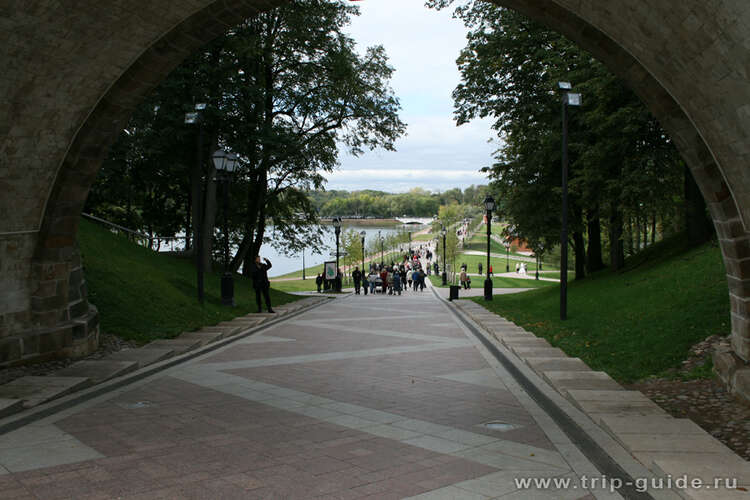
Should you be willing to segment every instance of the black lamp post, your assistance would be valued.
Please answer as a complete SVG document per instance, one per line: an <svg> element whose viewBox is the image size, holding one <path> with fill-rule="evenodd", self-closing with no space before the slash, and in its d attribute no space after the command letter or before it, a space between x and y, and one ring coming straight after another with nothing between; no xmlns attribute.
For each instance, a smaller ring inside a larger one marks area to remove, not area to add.
<svg viewBox="0 0 750 500"><path fill-rule="evenodd" d="M445 286L447 285L447 280L446 257L446 237L447 233L446 229L443 225L440 233L442 237L443 241L443 268L441 277L442 279L442 285Z"/></svg>
<svg viewBox="0 0 750 500"><path fill-rule="evenodd" d="M380 262L381 269L384 265L384 240L382 236L381 237L381 232L379 229L378 234L378 238L380 242L381 250L381 264Z"/></svg>
<svg viewBox="0 0 750 500"><path fill-rule="evenodd" d="M560 289L560 320L567 320L567 277L568 243L568 106L581 106L581 95L576 93L571 93L572 87L569 82L559 82L558 86L562 94L562 218L561 241L561 266Z"/></svg>
<svg viewBox="0 0 750 500"><path fill-rule="evenodd" d="M204 299L204 270L203 247L203 219L205 202L203 185L201 174L203 167L203 124L201 118L201 112L205 110L207 105L204 103L197 103L194 107L194 111L185 114L184 124L198 124L199 128L197 140L197 165L196 172L198 176L198 186L197 199L192 200L194 204L197 204L195 226L196 224L195 245L196 268L197 274L197 290L199 303L203 305Z"/></svg>
<svg viewBox="0 0 750 500"><path fill-rule="evenodd" d="M224 254L224 270L221 280L221 287L222 305L228 305L235 306L234 295L233 276L229 268L229 239L228 218L230 185L233 173L236 169L238 163L238 159L236 155L222 150L217 150L212 157L214 165L217 171L217 179L222 183L223 209Z"/></svg>
<svg viewBox="0 0 750 500"><path fill-rule="evenodd" d="M341 292L341 281L339 273L339 242L341 227L341 217L335 217L331 220L334 227L336 239L336 266L335 289L337 292Z"/></svg>
<svg viewBox="0 0 750 500"><path fill-rule="evenodd" d="M360 233L361 238L362 250L362 272L364 275L365 271L365 241L366 233L363 229Z"/></svg>
<svg viewBox="0 0 750 500"><path fill-rule="evenodd" d="M486 210L487 222L487 256L486 279L484 283L484 297L486 301L491 301L493 297L493 289L492 281L490 278L490 261L491 239L491 225L492 213L495 208L495 201L489 194L484 201L484 205Z"/></svg>

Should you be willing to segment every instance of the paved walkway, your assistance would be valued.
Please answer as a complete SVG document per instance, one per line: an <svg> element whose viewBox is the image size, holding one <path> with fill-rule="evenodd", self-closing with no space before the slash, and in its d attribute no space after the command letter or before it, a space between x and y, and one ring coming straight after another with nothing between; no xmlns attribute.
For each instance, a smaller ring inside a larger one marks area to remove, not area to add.
<svg viewBox="0 0 750 500"><path fill-rule="evenodd" d="M225 498L374 498L466 499L511 498L568 499L619 498L616 494L584 488L576 478L583 474L597 475L594 468L481 345L457 321L446 306L428 290L398 296L350 296L336 300L201 357L0 437L0 498ZM519 490L516 478L570 477L571 487L565 490Z"/></svg>

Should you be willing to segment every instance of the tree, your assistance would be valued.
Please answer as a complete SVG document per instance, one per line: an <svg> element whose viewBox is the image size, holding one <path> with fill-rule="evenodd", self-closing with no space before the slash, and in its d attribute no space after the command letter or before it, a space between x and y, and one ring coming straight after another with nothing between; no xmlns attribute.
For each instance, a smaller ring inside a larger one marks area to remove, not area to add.
<svg viewBox="0 0 750 500"><path fill-rule="evenodd" d="M267 225L273 225L276 238L270 242L292 252L320 243L320 235L312 228L318 216L307 193L324 185L323 173L335 168L340 146L357 155L368 149L380 147L392 150L395 139L405 132L405 124L398 118L399 103L387 83L393 72L382 46L368 47L360 54L343 29L359 9L344 3L321 0L297 0L282 7L255 15L207 46L174 71L139 110L128 128L138 134L137 142L121 136L121 144L114 149L113 165L121 165L128 154L152 165L159 160L150 149L132 145L158 143L161 151L168 151L186 161L172 162L179 168L168 177L178 178L183 198L171 192L182 212L169 215L182 224L191 212L193 226L200 215L204 220L202 237L210 250L217 207L215 172L209 157L219 147L239 154L241 167L232 184L229 225L238 250L231 262L233 272L256 254L263 243L268 242ZM194 161L197 128L184 125L184 112L191 110L197 101L209 104L202 115L203 157ZM153 191L150 218L169 213L170 205L163 201L162 191ZM201 192L205 192L206 210L201 214ZM160 116L169 117L170 127L166 127ZM149 207L144 199L140 208Z"/></svg>
<svg viewBox="0 0 750 500"><path fill-rule="evenodd" d="M559 34L547 29L516 12L498 7L488 2L469 1L459 6L455 12L470 29L467 45L457 61L463 79L454 92L456 122L460 125L478 117L491 117L504 146L497 151L494 164L484 169L493 181L491 188L499 194L504 215L524 239L552 241L560 226L560 100L556 89L558 81L572 81L584 95L585 106L570 114L571 131L569 189L571 241L575 253L577 278L582 278L587 270L596 270L602 267L602 213L610 230L611 252L616 258L625 213L657 213L671 210L662 200L671 200L679 190L680 158L668 137L635 95L590 55ZM450 0L428 2L439 9L448 5Z"/></svg>

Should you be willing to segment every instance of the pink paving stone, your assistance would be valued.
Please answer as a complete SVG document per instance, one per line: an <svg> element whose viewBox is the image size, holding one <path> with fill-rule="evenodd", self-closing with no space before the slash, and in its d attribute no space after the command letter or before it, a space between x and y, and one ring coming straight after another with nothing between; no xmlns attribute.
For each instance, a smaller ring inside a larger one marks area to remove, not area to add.
<svg viewBox="0 0 750 500"><path fill-rule="evenodd" d="M59 421L58 426L106 457L77 465L0 478L3 491L32 492L10 478L37 480L50 473L61 474L59 492L131 498L309 498L311 493L326 498L401 498L491 473L497 469L463 459L444 455L286 411L165 376ZM489 367L473 346L450 347L441 350L392 354L352 359L231 370L232 374L391 413L551 449L552 445L509 391L442 379L441 375ZM346 322L336 322L336 329L281 324L267 333L295 341L238 344L205 360L211 362L260 359L389 347L417 346L434 343L428 340L380 336L346 331ZM405 302L345 300L297 317L302 320L378 316L378 311L359 308L388 305L387 313L406 319L398 322L362 319L357 327L387 329L445 338L466 339L458 327L438 328L434 324L453 321L441 306L425 301L416 310ZM481 422L500 419L522 426L519 430L498 434L475 426ZM39 493L55 495L44 481L38 481ZM411 321L407 319L413 311L431 313ZM135 409L127 405L145 401L151 404Z"/></svg>

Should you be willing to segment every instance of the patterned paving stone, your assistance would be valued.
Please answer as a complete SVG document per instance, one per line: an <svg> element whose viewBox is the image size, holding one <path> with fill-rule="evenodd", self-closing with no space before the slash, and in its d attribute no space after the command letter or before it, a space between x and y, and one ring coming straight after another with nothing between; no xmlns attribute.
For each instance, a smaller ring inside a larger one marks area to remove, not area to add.
<svg viewBox="0 0 750 500"><path fill-rule="evenodd" d="M378 498L488 498L488 488L497 487L497 495L519 493L508 485L513 474L570 475L571 468L533 416L488 363L446 308L427 293L412 297L353 297L338 299L169 370L46 423L45 431L23 437L34 445L24 457L27 469L14 468L0 477L0 488L19 498L25 495L48 498ZM74 444L75 451L50 464L32 450ZM482 424L492 421L508 423L507 430L492 430Z"/></svg>

